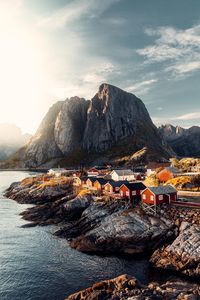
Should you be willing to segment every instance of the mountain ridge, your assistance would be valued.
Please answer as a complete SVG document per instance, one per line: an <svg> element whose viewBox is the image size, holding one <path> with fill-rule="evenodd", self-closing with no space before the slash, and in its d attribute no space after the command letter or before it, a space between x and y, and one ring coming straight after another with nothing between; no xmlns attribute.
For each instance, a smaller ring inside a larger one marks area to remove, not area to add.
<svg viewBox="0 0 200 300"><path fill-rule="evenodd" d="M193 126L187 129L179 126L174 126L170 124L161 125L158 129L160 133L176 154L181 157L200 157L200 127L198 126Z"/></svg>
<svg viewBox="0 0 200 300"><path fill-rule="evenodd" d="M41 123L36 133L32 138L29 144L21 153L20 157L15 156L15 160L21 161L26 167L35 167L42 166L46 164L49 166L62 163L66 165L83 164L104 163L112 163L125 164L144 161L155 160L166 160L174 154L173 152L163 140L155 125L154 125L144 104L141 99L137 98L136 96L110 84L105 83L100 86L98 91L91 100L85 100L84 98L74 97L56 103L51 107Z"/></svg>

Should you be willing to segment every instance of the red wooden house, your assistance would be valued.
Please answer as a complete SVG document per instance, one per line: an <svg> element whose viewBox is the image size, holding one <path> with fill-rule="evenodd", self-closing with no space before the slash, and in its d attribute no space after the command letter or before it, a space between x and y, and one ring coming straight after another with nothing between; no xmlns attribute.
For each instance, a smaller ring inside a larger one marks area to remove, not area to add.
<svg viewBox="0 0 200 300"><path fill-rule="evenodd" d="M121 197L130 199L139 198L141 196L141 192L145 189L146 189L146 186L141 182L136 182L132 183L126 183L121 185L119 189L119 192Z"/></svg>
<svg viewBox="0 0 200 300"><path fill-rule="evenodd" d="M153 205L158 205L164 203L170 203L170 201L176 201L177 199L177 190L171 185L164 185L166 186L151 187L147 187L142 193L142 202L146 204Z"/></svg>
<svg viewBox="0 0 200 300"><path fill-rule="evenodd" d="M118 193L121 185L123 184L127 184L129 182L127 181L119 181L109 180L105 185L104 189L106 193Z"/></svg>

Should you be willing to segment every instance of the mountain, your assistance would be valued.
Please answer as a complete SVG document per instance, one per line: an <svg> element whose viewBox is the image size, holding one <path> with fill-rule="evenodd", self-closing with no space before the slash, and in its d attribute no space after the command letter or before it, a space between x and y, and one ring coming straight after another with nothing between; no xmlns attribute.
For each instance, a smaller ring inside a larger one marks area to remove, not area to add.
<svg viewBox="0 0 200 300"><path fill-rule="evenodd" d="M30 139L31 135L27 134L22 134L21 129L16 126L12 124L3 123L1 124L0 125L0 160L3 160L7 158L14 153L21 147L25 145Z"/></svg>
<svg viewBox="0 0 200 300"><path fill-rule="evenodd" d="M179 126L174 126L170 124L165 124L167 125L162 125L159 129L160 134L164 137L166 141L171 147L178 156L183 157L200 157L200 127L198 126L193 126L189 129L185 129Z"/></svg>
<svg viewBox="0 0 200 300"><path fill-rule="evenodd" d="M157 129L153 123L143 102L134 95L109 84L102 84L96 94L91 100L86 100L78 97L74 97L55 103L50 109L45 117L36 133L32 138L28 146L21 150L19 155L14 157L15 161L23 161L26 166L30 167L59 165L94 164L112 163L123 164L146 162L152 160L166 160L174 154L172 151L162 139Z"/></svg>

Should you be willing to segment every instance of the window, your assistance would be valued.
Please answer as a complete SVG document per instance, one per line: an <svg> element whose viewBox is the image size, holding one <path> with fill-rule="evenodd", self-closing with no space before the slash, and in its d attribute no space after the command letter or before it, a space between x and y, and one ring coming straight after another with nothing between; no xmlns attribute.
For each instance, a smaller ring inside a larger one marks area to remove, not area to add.
<svg viewBox="0 0 200 300"><path fill-rule="evenodd" d="M129 196L129 191L126 191L126 196L130 197Z"/></svg>
<svg viewBox="0 0 200 300"><path fill-rule="evenodd" d="M154 201L154 196L152 194L150 197L150 200Z"/></svg>
<svg viewBox="0 0 200 300"><path fill-rule="evenodd" d="M160 201L163 200L163 195L159 195L159 199Z"/></svg>
<svg viewBox="0 0 200 300"><path fill-rule="evenodd" d="M136 195L136 191L132 191L132 194L133 196Z"/></svg>
<svg viewBox="0 0 200 300"><path fill-rule="evenodd" d="M146 195L144 193L143 195L143 199L145 200L146 199Z"/></svg>
<svg viewBox="0 0 200 300"><path fill-rule="evenodd" d="M120 190L120 195L123 196L123 192L124 191Z"/></svg>

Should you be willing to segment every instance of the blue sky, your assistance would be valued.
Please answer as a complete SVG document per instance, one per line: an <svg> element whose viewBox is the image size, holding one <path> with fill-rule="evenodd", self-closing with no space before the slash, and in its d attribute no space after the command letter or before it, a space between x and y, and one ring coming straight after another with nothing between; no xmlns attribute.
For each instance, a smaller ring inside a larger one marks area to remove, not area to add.
<svg viewBox="0 0 200 300"><path fill-rule="evenodd" d="M7 86L16 84L16 88L8 93L6 88L2 94L0 89L1 99L8 99L2 104L5 108L0 121L17 123L25 131L34 131L50 105L58 100L76 95L91 99L102 82L108 82L135 94L143 100L153 120L157 124L170 123L187 127L194 125L200 125L200 77L200 0L194 0L100 0L7 0L7 6L0 4L0 10L6 21L1 26L0 34L18 37L17 42L10 43L15 49L15 43L19 49L19 55L13 54L18 64L14 63L15 71L11 79L9 73ZM9 64L10 58L4 53L7 59ZM10 67L13 74L13 62ZM18 110L16 115L16 102L18 106ZM0 78L4 78L5 71Z"/></svg>

